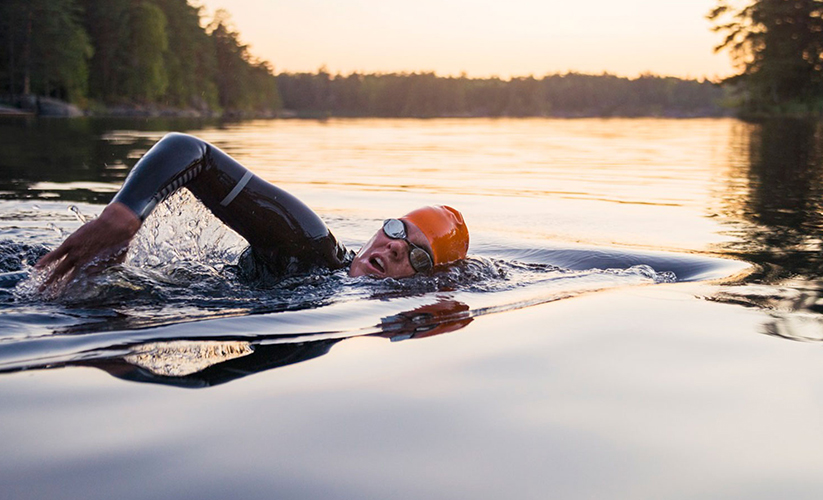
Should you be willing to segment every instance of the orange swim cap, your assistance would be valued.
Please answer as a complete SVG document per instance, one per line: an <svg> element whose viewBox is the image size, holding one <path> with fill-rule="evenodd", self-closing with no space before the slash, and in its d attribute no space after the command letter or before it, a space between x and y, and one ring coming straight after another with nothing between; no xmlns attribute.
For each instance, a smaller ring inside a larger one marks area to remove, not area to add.
<svg viewBox="0 0 823 500"><path fill-rule="evenodd" d="M449 206L426 206L415 210L405 215L401 219L411 223L423 232L431 247L435 265L445 264L465 258L469 247L469 232L460 212Z"/></svg>

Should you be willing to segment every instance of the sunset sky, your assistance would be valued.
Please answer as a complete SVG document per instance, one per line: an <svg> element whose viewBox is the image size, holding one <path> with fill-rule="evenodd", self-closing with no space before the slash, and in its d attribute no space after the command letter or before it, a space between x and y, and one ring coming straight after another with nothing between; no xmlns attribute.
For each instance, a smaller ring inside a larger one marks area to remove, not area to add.
<svg viewBox="0 0 823 500"><path fill-rule="evenodd" d="M415 71L434 71L443 76L464 73L476 77L497 75L503 78L573 71L598 74L604 72L633 77L645 72L672 76L713 79L733 73L727 53L713 54L713 48L722 37L712 32L705 16L717 0L592 0L575 2L567 0L326 0L277 1L265 0L200 0L209 19L218 7L228 10L243 42L249 44L252 55L272 62L276 71L315 71L324 64L331 73Z"/></svg>

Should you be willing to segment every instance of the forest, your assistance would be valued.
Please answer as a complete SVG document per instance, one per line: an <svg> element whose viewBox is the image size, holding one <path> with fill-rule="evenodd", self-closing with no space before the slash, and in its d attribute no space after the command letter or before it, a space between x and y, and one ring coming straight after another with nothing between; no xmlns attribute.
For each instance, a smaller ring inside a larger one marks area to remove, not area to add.
<svg viewBox="0 0 823 500"><path fill-rule="evenodd" d="M726 112L720 105L723 95L722 89L710 82L646 75L632 79L607 74L591 75L572 73L541 77L516 77L506 80L495 78L440 77L432 73L331 75L321 68L317 73L277 74L278 87L284 108L300 116L450 117L497 116L527 117L532 116L580 117L587 116L713 116Z"/></svg>
<svg viewBox="0 0 823 500"><path fill-rule="evenodd" d="M716 50L727 50L740 72L720 83L645 74L635 78L574 73L520 76L503 79L496 77L441 76L428 72L332 75L323 67L312 73L275 73L272 63L254 57L232 24L229 13L219 10L212 19L204 19L202 9L182 0L4 0L0 5L0 99L10 103L19 95L50 97L67 101L94 115L137 107L219 114L313 117L348 116L407 117L534 116L716 116L736 111L757 114L820 114L823 108L823 0L756 0L744 3L720 0L707 16L714 30L726 36Z"/></svg>
<svg viewBox="0 0 823 500"><path fill-rule="evenodd" d="M606 75L565 74L536 77L492 78L446 77L428 73L330 75L323 67L315 73L275 73L270 63L255 58L232 26L228 12L218 11L212 20L204 20L200 9L183 0L5 0L0 6L0 39L6 56L0 59L0 93L9 100L16 95L33 95L62 99L93 113L138 106L207 112L310 117L349 116L414 117L469 116L701 116L722 114L722 89L710 82L645 75L634 79Z"/></svg>
<svg viewBox="0 0 823 500"><path fill-rule="evenodd" d="M253 57L231 25L228 13L219 10L212 20L202 26L201 10L184 0L4 0L0 5L0 38L6 56L0 59L0 88L6 96L26 94L57 98L91 109L101 106L148 105L218 111L274 111L280 108L276 79L270 64Z"/></svg>

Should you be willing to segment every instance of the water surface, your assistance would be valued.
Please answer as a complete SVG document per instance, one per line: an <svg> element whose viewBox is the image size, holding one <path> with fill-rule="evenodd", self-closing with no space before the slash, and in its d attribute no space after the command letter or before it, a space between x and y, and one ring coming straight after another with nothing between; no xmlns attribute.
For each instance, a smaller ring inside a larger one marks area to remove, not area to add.
<svg viewBox="0 0 823 500"><path fill-rule="evenodd" d="M815 123L792 121L748 123L730 119L670 120L639 119L383 120L258 121L235 123L82 120L0 121L0 273L24 269L108 202L138 157L168 130L187 131L215 143L259 174L305 199L349 247L358 248L383 220L430 202L459 206L472 230L471 260L442 274L405 281L353 279L339 273L252 285L232 278L231 266L244 244L188 196L174 197L146 222L124 266L74 284L63 296L47 300L35 292L36 278L0 290L1 436L9 451L0 462L0 478L15 499L54 496L152 498L272 498L464 498L627 497L818 498L823 487L815 468L823 441L815 423L823 414L820 360L821 130Z"/></svg>

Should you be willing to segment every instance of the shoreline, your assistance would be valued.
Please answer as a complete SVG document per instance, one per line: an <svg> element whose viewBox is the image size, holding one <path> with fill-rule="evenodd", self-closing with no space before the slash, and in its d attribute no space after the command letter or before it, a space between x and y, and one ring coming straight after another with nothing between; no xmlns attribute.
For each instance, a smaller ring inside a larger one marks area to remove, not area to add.
<svg viewBox="0 0 823 500"><path fill-rule="evenodd" d="M448 119L531 119L535 118L554 119L590 119L594 118L637 119L649 118L670 119L736 118L746 122L756 123L776 119L822 121L823 117L819 114L787 113L779 114L755 113L722 109L712 110L679 110L675 109L652 113L606 113L593 111L534 114L490 114L480 113L421 115L337 114L319 111L281 109L277 111L232 111L220 112L212 110L201 110L189 108L169 108L153 106L117 106L101 108L83 109L71 104L49 98L41 98L40 109L29 109L16 107L0 102L0 119L71 118L155 119L153 118L237 121L265 119L298 120L361 119L402 119L425 120Z"/></svg>
<svg viewBox="0 0 823 500"><path fill-rule="evenodd" d="M220 111L209 109L167 107L156 105L126 104L107 106L93 102L85 108L53 98L29 95L0 98L0 119L7 118L59 117L64 118L163 118L233 120L274 119L296 119L319 120L334 119L461 119L486 118L539 118L562 119L611 118L654 118L671 119L736 118L746 121L755 122L773 119L820 120L820 113L772 113L737 110L722 107L690 109L674 108L644 112L640 110L619 112L594 109L575 112L542 113L538 114L510 113L493 114L484 112L451 114L418 114L402 115L355 113L334 113L322 110L296 110L290 109L247 111L230 110Z"/></svg>
<svg viewBox="0 0 823 500"><path fill-rule="evenodd" d="M334 113L327 110L301 110L287 109L248 111L232 110L222 111L200 108L181 108L156 105L124 104L107 106L99 103L91 103L84 108L58 99L31 95L22 96L6 96L0 100L0 117L63 117L68 118L89 117L112 118L180 118L237 120L260 119L308 119L321 120L335 118L402 118L425 119L460 118L630 118L671 118L676 119L733 117L738 115L734 111L720 107L689 109L678 108L664 109L657 109L647 112L640 110L626 110L622 112L613 110L592 109L573 112L513 113L504 113L496 114L483 112L428 114L424 113L404 115L357 113Z"/></svg>

